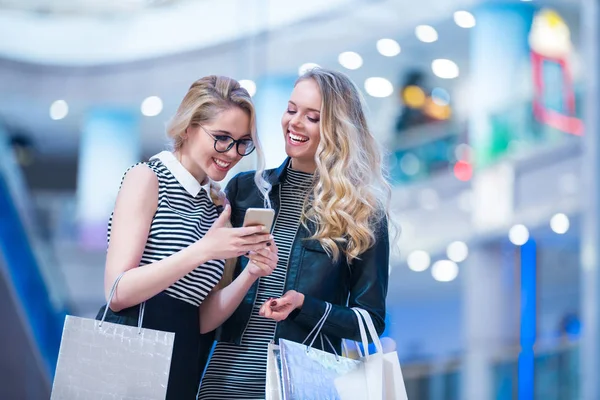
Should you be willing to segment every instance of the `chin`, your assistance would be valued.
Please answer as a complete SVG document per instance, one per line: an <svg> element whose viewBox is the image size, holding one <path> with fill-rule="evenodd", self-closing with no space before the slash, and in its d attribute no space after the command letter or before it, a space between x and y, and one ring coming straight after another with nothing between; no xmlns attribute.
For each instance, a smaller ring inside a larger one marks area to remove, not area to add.
<svg viewBox="0 0 600 400"><path fill-rule="evenodd" d="M220 171L215 169L210 166L209 167L205 169L206 174L207 178L211 180L211 181L218 182L223 180L227 174L227 172Z"/></svg>
<svg viewBox="0 0 600 400"><path fill-rule="evenodd" d="M220 171L215 171L211 170L207 175L212 181L219 182L223 180L227 176L228 172Z"/></svg>
<svg viewBox="0 0 600 400"><path fill-rule="evenodd" d="M305 158L305 153L307 152L302 149L298 149L297 147L290 145L286 143L285 148L286 153L289 157L294 158L300 159Z"/></svg>

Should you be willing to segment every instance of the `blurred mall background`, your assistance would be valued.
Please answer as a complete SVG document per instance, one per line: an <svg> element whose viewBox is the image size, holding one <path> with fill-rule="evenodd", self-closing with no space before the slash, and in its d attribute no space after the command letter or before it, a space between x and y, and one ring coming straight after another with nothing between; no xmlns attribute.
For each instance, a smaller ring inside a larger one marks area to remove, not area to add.
<svg viewBox="0 0 600 400"><path fill-rule="evenodd" d="M240 79L254 97L269 167L278 166L285 156L279 122L295 79L301 71L315 64L344 71L358 84L366 99L371 127L387 152L387 165L393 186L393 214L403 231L392 259L385 347L399 352L410 400L542 399L547 400L600 399L600 278L598 272L600 210L596 172L600 171L598 53L600 47L598 0L419 0L0 0L0 389L0 399L48 399L65 314L93 317L102 303L106 224L123 171L129 166L166 148L165 125L193 80L213 73ZM253 160L247 160L236 169L252 168Z"/></svg>

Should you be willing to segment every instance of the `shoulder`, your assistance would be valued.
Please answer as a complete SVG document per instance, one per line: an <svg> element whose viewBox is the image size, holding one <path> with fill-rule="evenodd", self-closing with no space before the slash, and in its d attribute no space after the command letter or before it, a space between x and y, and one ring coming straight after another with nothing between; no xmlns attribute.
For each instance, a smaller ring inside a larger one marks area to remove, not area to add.
<svg viewBox="0 0 600 400"><path fill-rule="evenodd" d="M379 210L374 218L374 220L371 225L372 227L374 238L374 242L372 248L389 248L390 242L390 224L389 217L385 210ZM392 229L392 234L396 231ZM392 222L392 227L394 226Z"/></svg>
<svg viewBox="0 0 600 400"><path fill-rule="evenodd" d="M256 171L254 170L250 170L252 171L247 171L241 172L235 175L231 180L233 183L234 181L236 185L243 185L254 182L254 178Z"/></svg>
<svg viewBox="0 0 600 400"><path fill-rule="evenodd" d="M158 190L158 179L157 172L147 163L138 163L128 169L124 175L122 183L122 189L131 189L141 191Z"/></svg>
<svg viewBox="0 0 600 400"><path fill-rule="evenodd" d="M139 163L128 169L125 174L116 200L115 209L115 213L119 215L127 214L128 215L141 215L141 213L152 216L156 208L159 195L159 181L157 176L153 170L145 163Z"/></svg>
<svg viewBox="0 0 600 400"><path fill-rule="evenodd" d="M239 190L244 190L242 191L248 190L249 186L254 185L254 176L256 171L245 171L237 174L227 183L225 191L228 195L233 194Z"/></svg>
<svg viewBox="0 0 600 400"><path fill-rule="evenodd" d="M169 170L161 160L157 158L154 158L149 161L144 163L143 164L148 167L149 170L153 171L155 175L159 178L166 177L170 174Z"/></svg>

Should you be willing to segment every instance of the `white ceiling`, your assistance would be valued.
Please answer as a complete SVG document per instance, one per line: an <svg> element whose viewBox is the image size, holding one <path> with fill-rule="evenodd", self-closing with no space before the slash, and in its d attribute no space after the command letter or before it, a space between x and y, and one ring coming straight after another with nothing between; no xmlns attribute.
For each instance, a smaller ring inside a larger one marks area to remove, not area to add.
<svg viewBox="0 0 600 400"><path fill-rule="evenodd" d="M339 69L336 57L342 51L351 50L360 51L366 61L362 69L348 73L360 86L367 76L383 76L397 84L404 69L414 65L428 65L433 58L466 52L468 33L449 21L453 11L460 8L469 8L479 0L422 0L419 7L399 1L345 1L330 2L342 6L327 12L323 11L285 26L273 26L266 32L178 53L123 63L103 63L94 66L41 64L23 60L40 56L40 52L61 54L66 51L63 44L75 41L53 37L53 46L43 46L36 55L17 57L16 53L4 54L4 60L0 60L0 115L11 125L20 127L34 137L40 151L48 153L74 152L77 148L81 121L86 109L97 104L111 104L138 110L142 100L149 95L158 95L164 100L164 111L160 116L142 120L143 143L150 151L164 144L164 122L174 111L191 82L201 76L215 73L232 76L239 79L282 74L295 74L300 64L312 62ZM440 33L440 42L427 45L417 41L413 33L414 27L421 23L440 23L448 27L448 32ZM376 53L375 41L383 37L392 37L398 39L403 50L399 57L385 58ZM70 104L69 116L62 121L51 121L48 115L49 106L55 99L64 99ZM372 99L370 107L376 118L396 98L385 101ZM118 48L111 33L100 30L96 34L96 41L90 43L110 46L110 40ZM103 35L112 39L100 44ZM205 20L198 17L199 28ZM312 5L312 1L300 3Z"/></svg>
<svg viewBox="0 0 600 400"><path fill-rule="evenodd" d="M337 54L351 49L363 55L364 65L357 71L346 71L360 86L368 76L383 76L396 85L409 67L430 71L430 62L437 57L455 60L461 69L461 78L450 81L439 79L430 74L430 86L443 86L451 92L465 83L468 72L468 30L457 27L452 20L453 10L471 9L481 0L421 0L418 4L389 0L334 0L326 2L313 0L298 2L279 0L174 1L162 7L147 7L138 12L110 17L94 15L46 14L7 10L7 0L0 0L0 36L13 38L0 42L0 119L31 136L40 154L73 156L77 151L81 124L86 111L96 105L110 105L138 110L144 97L158 94L164 101L164 110L158 117L142 119L141 128L144 153L151 153L165 145L164 126L192 81L209 74L220 74L242 79L256 79L262 76L294 75L301 64L311 62L338 69ZM368 98L372 127L385 141L398 109L396 95L386 99ZM384 36L399 40L403 52L397 57L387 58L376 53L375 42ZM441 36L437 42L429 44L419 42L414 35L415 26L424 23L433 24ZM52 121L48 114L50 103L62 98L69 103L69 115L64 120ZM27 0L24 4L64 2ZM197 17L210 14L216 18Z"/></svg>
<svg viewBox="0 0 600 400"><path fill-rule="evenodd" d="M7 9L55 15L117 15L125 13L139 12L150 8L163 6L181 0L0 0L0 7Z"/></svg>
<svg viewBox="0 0 600 400"><path fill-rule="evenodd" d="M8 58L41 64L70 66L84 66L121 63L178 54L222 44L267 31L282 29L302 21L310 20L346 9L361 7L370 2L365 0L305 0L301 2L286 0L221 0L217 1L197 0L160 2L161 7L144 7L145 1L79 1L74 2L56 1L44 1L49 9L56 8L55 12L35 12L16 10L7 10L0 14L0 37L12 37L13 40L0 41L0 53ZM66 11L70 9L81 10L80 14ZM122 12L130 9L138 12ZM29 3L41 3L30 0ZM18 36L13 32L22 32Z"/></svg>

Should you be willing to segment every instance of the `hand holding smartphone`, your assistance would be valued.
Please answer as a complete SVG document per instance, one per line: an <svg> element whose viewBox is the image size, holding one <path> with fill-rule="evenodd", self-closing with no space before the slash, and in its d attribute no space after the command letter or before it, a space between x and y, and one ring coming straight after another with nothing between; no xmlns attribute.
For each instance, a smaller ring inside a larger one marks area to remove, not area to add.
<svg viewBox="0 0 600 400"><path fill-rule="evenodd" d="M275 213L273 209L260 208L250 208L246 210L243 226L245 227L261 225L265 227L264 232L271 232L272 227L274 221Z"/></svg>
<svg viewBox="0 0 600 400"><path fill-rule="evenodd" d="M262 277L270 275L276 267L278 261L277 248L273 239L266 244L270 247L270 251L265 249L252 252L246 255L251 262L248 264L250 273L256 277ZM243 227L258 226L256 225L264 226L263 234L271 232L273 225L275 214L274 210L261 208L249 208L246 212Z"/></svg>

